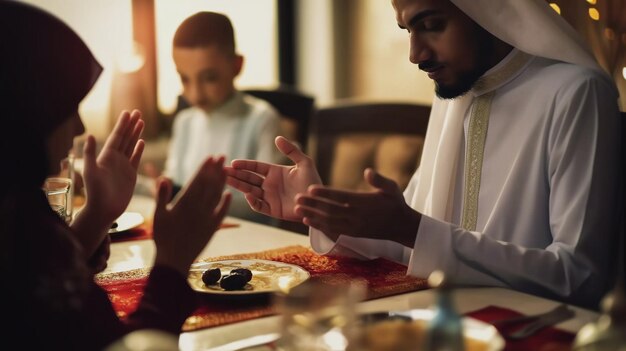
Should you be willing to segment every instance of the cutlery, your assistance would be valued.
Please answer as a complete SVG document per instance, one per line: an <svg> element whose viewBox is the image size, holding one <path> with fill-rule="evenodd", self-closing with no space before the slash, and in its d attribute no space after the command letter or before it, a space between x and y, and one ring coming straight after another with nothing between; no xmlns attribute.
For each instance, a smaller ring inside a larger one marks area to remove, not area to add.
<svg viewBox="0 0 626 351"><path fill-rule="evenodd" d="M547 312L535 315L518 317L509 319L498 320L490 322L495 326L500 326L521 323L528 323L523 327L514 331L506 333L503 333L506 338L516 340L525 338L546 327L556 324L573 317L576 313L564 304L562 304Z"/></svg>
<svg viewBox="0 0 626 351"><path fill-rule="evenodd" d="M565 309L568 307L564 304L561 304L556 307L546 312L541 313L532 315L525 315L517 317L509 318L494 320L488 322L493 325L500 325L500 326L518 323L527 322L534 320L541 317L549 314L554 313L559 310Z"/></svg>

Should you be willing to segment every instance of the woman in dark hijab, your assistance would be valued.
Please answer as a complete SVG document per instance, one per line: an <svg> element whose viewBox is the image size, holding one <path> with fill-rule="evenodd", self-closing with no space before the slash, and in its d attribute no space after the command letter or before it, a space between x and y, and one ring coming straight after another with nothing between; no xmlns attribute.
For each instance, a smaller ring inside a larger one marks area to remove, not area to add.
<svg viewBox="0 0 626 351"><path fill-rule="evenodd" d="M41 188L45 178L59 171L59 162L66 157L75 137L85 132L78 111L79 104L93 86L102 69L85 44L72 29L57 18L35 7L15 1L0 1L0 124L2 128L0 160L2 167L0 174L0 300L5 318L3 333L6 344L18 345L22 349L98 350L136 329L150 328L178 334L186 317L195 309L194 295L186 280L188 268L210 239L222 220L230 201L230 195L222 195L225 179L222 159L208 158L192 181L174 203L170 204L171 181L160 179L153 229L156 251L155 263L138 310L123 320L118 318L106 294L94 281L94 275L105 267L109 248L108 230L113 222L126 208L131 198L143 146L140 136L144 126L139 111L123 112L99 154L95 153L95 138L88 136L84 150L84 179L87 198L83 208L69 226L51 209Z"/></svg>

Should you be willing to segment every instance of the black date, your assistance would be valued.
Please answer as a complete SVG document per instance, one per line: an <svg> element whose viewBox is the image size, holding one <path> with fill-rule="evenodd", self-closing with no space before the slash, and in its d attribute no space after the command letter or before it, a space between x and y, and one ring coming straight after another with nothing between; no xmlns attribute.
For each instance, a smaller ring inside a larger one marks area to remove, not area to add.
<svg viewBox="0 0 626 351"><path fill-rule="evenodd" d="M203 281L205 285L211 285L215 284L220 280L221 276L221 271L218 267L213 269L209 269L203 272L202 277L202 281Z"/></svg>
<svg viewBox="0 0 626 351"><path fill-rule="evenodd" d="M252 273L249 269L245 268L238 268L231 270L230 274L237 273L243 275L246 279L246 283L250 281L252 278Z"/></svg>
<svg viewBox="0 0 626 351"><path fill-rule="evenodd" d="M220 286L225 290L242 290L248 281L244 275L238 273L232 273L221 278L220 282Z"/></svg>

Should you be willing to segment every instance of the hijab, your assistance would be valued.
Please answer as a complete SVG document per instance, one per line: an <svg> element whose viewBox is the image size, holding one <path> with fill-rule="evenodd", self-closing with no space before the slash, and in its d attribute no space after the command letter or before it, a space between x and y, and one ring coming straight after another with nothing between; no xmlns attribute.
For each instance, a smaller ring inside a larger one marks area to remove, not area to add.
<svg viewBox="0 0 626 351"><path fill-rule="evenodd" d="M48 165L45 146L46 139L54 129L76 112L79 104L93 86L102 69L84 42L74 31L58 18L36 7L16 1L0 1L0 108L0 122L3 128L3 132L0 138L0 162L3 166L3 180L20 187L40 187L48 172Z"/></svg>
<svg viewBox="0 0 626 351"><path fill-rule="evenodd" d="M52 211L40 187L48 174L47 139L53 131L76 112L81 101L91 89L102 69L80 37L58 18L33 6L16 1L0 0L0 115L0 124L3 129L0 138L0 163L3 167L0 176L0 274L9 283L0 293L3 310L15 318L14 325L20 326L9 337L31 346L44 343L56 348L75 349L74 341L81 340L65 330L76 330L85 319L83 309L90 286L91 273L85 263L79 246L70 228ZM30 337L37 325L48 331L39 333L43 339ZM57 328L58 321L63 321L64 328Z"/></svg>

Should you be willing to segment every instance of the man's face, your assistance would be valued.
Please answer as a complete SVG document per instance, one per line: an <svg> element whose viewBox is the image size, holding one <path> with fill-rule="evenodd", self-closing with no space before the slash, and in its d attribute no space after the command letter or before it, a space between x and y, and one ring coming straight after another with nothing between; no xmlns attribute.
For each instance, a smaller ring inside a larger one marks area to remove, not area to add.
<svg viewBox="0 0 626 351"><path fill-rule="evenodd" d="M478 25L448 0L392 0L392 4L396 12L396 18L399 26L409 32L410 40L410 49L409 60L429 75L436 83L436 94L442 98L454 98L462 95L470 89L476 81L492 64L491 59L492 53L493 37Z"/></svg>
<svg viewBox="0 0 626 351"><path fill-rule="evenodd" d="M230 55L222 52L216 45L196 48L174 47L173 52L173 58L183 86L183 96L190 104L210 113L230 98L234 91L234 80L241 70L243 58L237 55Z"/></svg>

